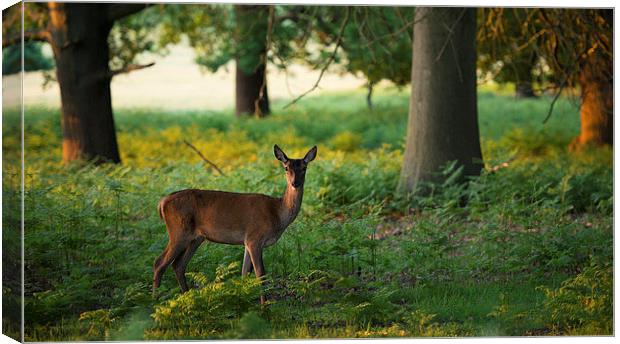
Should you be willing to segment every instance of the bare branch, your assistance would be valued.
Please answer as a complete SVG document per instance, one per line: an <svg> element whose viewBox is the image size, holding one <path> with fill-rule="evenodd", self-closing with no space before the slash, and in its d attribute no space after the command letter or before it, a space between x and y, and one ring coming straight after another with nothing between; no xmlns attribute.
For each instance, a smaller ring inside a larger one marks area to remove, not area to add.
<svg viewBox="0 0 620 344"><path fill-rule="evenodd" d="M109 4L107 16L108 20L112 22L133 14L138 12L152 5L153 4L142 4L120 3L115 3L113 4Z"/></svg>
<svg viewBox="0 0 620 344"><path fill-rule="evenodd" d="M569 75L567 74L566 70L562 70L564 76L561 84L558 91L554 97L550 105L550 107L548 113L546 117L543 121L542 123L544 124L548 121L551 116L553 112L554 106L556 102L559 98L564 88L568 83L569 79ZM580 61L579 56L581 56L581 54L576 55L578 56L573 63L574 64L569 65L569 70L577 67Z"/></svg>
<svg viewBox="0 0 620 344"><path fill-rule="evenodd" d="M313 7L313 13L308 16L307 25L305 29L304 28L304 33L300 42L302 42L298 45L305 48L307 43L310 38L312 34L312 28L314 24L314 22L313 18L315 18L318 12L318 6L314 6L316 7Z"/></svg>
<svg viewBox="0 0 620 344"><path fill-rule="evenodd" d="M395 31L385 34L366 43L368 46L377 42L381 42L387 40L385 39L390 39L399 35L403 32L409 32L408 36L412 42L413 39L412 34L412 28L414 24L420 21L421 20L415 20L408 22L404 23L406 24Z"/></svg>
<svg viewBox="0 0 620 344"><path fill-rule="evenodd" d="M400 8L398 7L394 7L395 11L401 21L401 23L406 23L409 21L405 20L405 19L401 13ZM410 39L410 41L413 41L413 30L411 29L408 30L408 35ZM405 28L409 28L410 24L405 24ZM410 25L412 26L414 25L412 24ZM401 27L401 29L399 31L403 29Z"/></svg>
<svg viewBox="0 0 620 344"><path fill-rule="evenodd" d="M121 69L117 70L113 70L109 73L108 77L113 77L117 75L122 74L129 73L138 70L144 69L152 66L156 63L155 62L151 62L151 63L143 65L134 64L130 64Z"/></svg>
<svg viewBox="0 0 620 344"><path fill-rule="evenodd" d="M524 43L517 47L514 52L516 53L521 51L532 44L534 42L540 37L546 33L547 33L547 29L541 29L530 37L527 42Z"/></svg>
<svg viewBox="0 0 620 344"><path fill-rule="evenodd" d="M516 154L507 159L507 160L494 166L492 166L489 170L488 169L489 173L494 173L501 169L509 167L510 163L516 159Z"/></svg>
<svg viewBox="0 0 620 344"><path fill-rule="evenodd" d="M559 97L562 93L563 90L566 85L566 79L564 79L564 80L560 86L550 105L547 116L546 117L543 121L542 123L545 124L550 118L553 112L554 106Z"/></svg>
<svg viewBox="0 0 620 344"><path fill-rule="evenodd" d="M372 61L377 61L377 59L373 49L369 46L375 41L369 42L369 40L366 36L363 31L364 26L366 26L366 22L367 16L366 17L362 22L358 22L357 19L357 15L358 11L354 11L354 21L355 21L357 25L356 26L359 34L363 41L368 42L366 45L369 48L368 51L370 53Z"/></svg>
<svg viewBox="0 0 620 344"><path fill-rule="evenodd" d="M452 49L453 55L455 62L455 66L456 66L459 78L459 80L462 84L464 81L463 76L459 61L458 57L458 53L456 47L455 48L454 43L450 38L450 45Z"/></svg>
<svg viewBox="0 0 620 344"><path fill-rule="evenodd" d="M153 62L145 65L139 65L131 64L124 67L118 70L112 70L105 72L94 73L83 78L79 83L79 85L86 85L95 82L99 82L103 80L109 80L115 76L120 74L129 73L133 71L142 69L150 67L156 64Z"/></svg>
<svg viewBox="0 0 620 344"><path fill-rule="evenodd" d="M339 48L342 42L342 37L347 24L349 19L350 11L350 7L347 7L346 15L343 21L339 31L338 36L336 40L336 45L331 55L327 61L325 65L320 72L319 77L315 83L312 88L305 92L283 107L285 109L294 104L306 95L315 90L318 86L324 74L335 58L337 54Z"/></svg>
<svg viewBox="0 0 620 344"><path fill-rule="evenodd" d="M47 42L49 43L51 39L51 33L46 30L42 30L38 31L25 31L23 36L24 42L33 41ZM22 42L22 36L20 32L19 34L13 35L7 37L3 37L2 44L2 48L9 46L19 44Z"/></svg>
<svg viewBox="0 0 620 344"><path fill-rule="evenodd" d="M183 140L183 142L187 145L193 150L201 157L203 161L207 163L216 169L221 175L226 176L219 167L210 161L194 146L186 140Z"/></svg>
<svg viewBox="0 0 620 344"><path fill-rule="evenodd" d="M454 30L457 24L459 23L466 11L465 7L460 13L458 17L454 23L449 28L444 22L444 26L448 31L448 36L442 46L435 60L435 62L439 61L443 54L448 44L449 43L450 43L452 39L452 35L454 34Z"/></svg>

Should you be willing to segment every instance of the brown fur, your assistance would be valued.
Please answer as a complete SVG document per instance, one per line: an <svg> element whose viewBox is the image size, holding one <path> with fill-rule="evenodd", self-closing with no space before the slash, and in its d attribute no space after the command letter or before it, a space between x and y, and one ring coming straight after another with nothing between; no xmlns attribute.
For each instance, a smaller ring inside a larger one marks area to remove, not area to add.
<svg viewBox="0 0 620 344"><path fill-rule="evenodd" d="M247 194L207 190L187 189L165 197L160 201L160 211L171 236L186 237L181 240L190 240L200 236L210 241L226 244L242 244L248 239L261 241L269 238L272 233L272 229L280 226L278 215L281 200L261 194Z"/></svg>
<svg viewBox="0 0 620 344"><path fill-rule="evenodd" d="M188 189L175 192L161 199L157 207L159 215L165 222L169 238L169 242L165 250L154 262L154 270L153 291L159 286L162 274L168 265L172 264L179 284L183 292L188 290L184 274L187 264L201 243L206 240L217 243L239 245L244 245L246 250L242 270L242 274L248 274L253 267L258 277L263 275L262 251L264 247L275 244L289 224L293 222L300 210L303 194L306 166L316 155L316 147L310 150L303 159L289 159L276 145L273 152L286 169L287 189L280 199L261 194L241 193L208 190ZM261 297L261 303L265 298Z"/></svg>

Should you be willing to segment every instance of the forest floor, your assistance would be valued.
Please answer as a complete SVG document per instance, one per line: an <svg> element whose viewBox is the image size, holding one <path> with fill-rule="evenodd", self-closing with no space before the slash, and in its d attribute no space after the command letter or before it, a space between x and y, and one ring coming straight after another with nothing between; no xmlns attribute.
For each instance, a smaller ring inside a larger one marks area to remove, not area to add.
<svg viewBox="0 0 620 344"><path fill-rule="evenodd" d="M274 102L274 114L265 119L235 119L231 111L168 110L140 108L119 108L114 112L123 165L62 165L59 110L33 106L26 109L25 259L26 341L233 338L301 338L598 335L612 335L613 179L613 151L607 147L572 153L566 148L579 129L578 107L562 97L548 123L543 125L551 99L520 100L486 91L479 93L479 119L485 170L481 176L470 180L467 187L449 182L458 171L445 167L446 183L433 185L431 195L404 197L395 195L402 159L408 107L407 91L378 90L373 111L366 108L363 91L308 97L290 109L282 110L283 102ZM165 272L158 300L151 297L152 263L168 243L165 227L155 209L160 198L173 191L191 187L279 195L285 187L284 174L271 152L275 142L291 157L300 157L313 145L318 145L318 157L308 168L302 212L275 245L265 250L268 305L258 305L261 288L254 277L240 278L243 247L206 243L199 249L188 267L188 279L196 288L181 296L172 271ZM16 111L4 111L3 122L3 242L19 242L19 117ZM18 271L19 247L4 246L4 271ZM206 165L182 140L188 140L226 173L224 177ZM3 285L4 307L17 307L16 286ZM14 318L4 318L5 331L16 331Z"/></svg>

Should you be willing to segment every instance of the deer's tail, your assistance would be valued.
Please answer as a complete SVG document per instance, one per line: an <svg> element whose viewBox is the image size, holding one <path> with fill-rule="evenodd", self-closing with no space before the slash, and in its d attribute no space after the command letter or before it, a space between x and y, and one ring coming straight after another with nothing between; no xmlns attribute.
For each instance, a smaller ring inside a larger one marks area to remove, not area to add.
<svg viewBox="0 0 620 344"><path fill-rule="evenodd" d="M158 202L157 210L161 219L165 222L164 207L168 197L165 197L161 199L159 203Z"/></svg>

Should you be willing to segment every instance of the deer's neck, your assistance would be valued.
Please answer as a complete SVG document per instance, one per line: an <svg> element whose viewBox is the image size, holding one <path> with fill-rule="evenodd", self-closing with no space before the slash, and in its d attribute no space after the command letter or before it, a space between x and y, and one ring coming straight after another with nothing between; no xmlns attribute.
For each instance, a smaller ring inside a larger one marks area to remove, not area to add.
<svg viewBox="0 0 620 344"><path fill-rule="evenodd" d="M287 187L282 198L282 201L280 213L280 218L283 228L286 228L289 224L293 222L300 210L303 196L303 186L298 188L293 188L292 185L287 184Z"/></svg>

